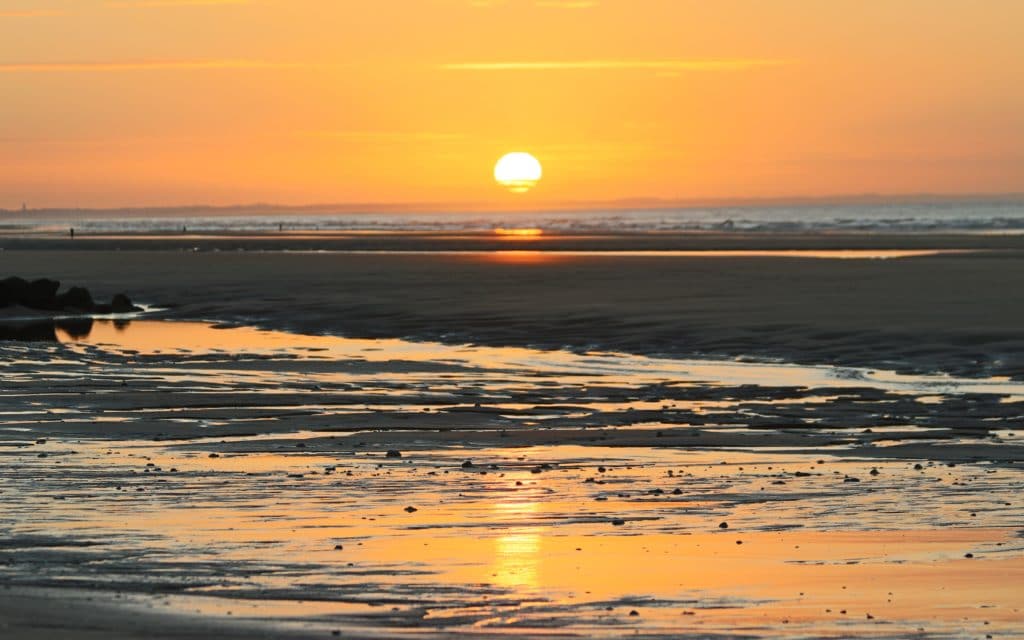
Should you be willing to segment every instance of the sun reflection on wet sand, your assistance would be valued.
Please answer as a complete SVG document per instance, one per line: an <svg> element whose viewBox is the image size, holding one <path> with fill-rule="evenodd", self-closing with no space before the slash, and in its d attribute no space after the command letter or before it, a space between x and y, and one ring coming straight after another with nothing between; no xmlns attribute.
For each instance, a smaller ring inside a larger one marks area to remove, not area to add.
<svg viewBox="0 0 1024 640"><path fill-rule="evenodd" d="M526 587L535 588L541 586L538 570L542 547L541 528L533 526L522 527L513 525L495 539L493 582L504 587ZM514 521L518 519L528 519L538 514L540 505L535 502L510 501L493 503L494 517L500 521Z"/></svg>
<svg viewBox="0 0 1024 640"><path fill-rule="evenodd" d="M494 234L498 236L514 239L525 239L536 238L544 234L543 230L539 228L494 228Z"/></svg>
<svg viewBox="0 0 1024 640"><path fill-rule="evenodd" d="M123 327L97 320L86 335L59 334L64 344L0 343L6 357L0 486L7 528L0 582L20 586L104 585L95 597L119 591L172 610L248 619L317 634L342 626L353 635L539 635L560 634L615 638L638 631L650 638L721 635L832 637L871 635L1016 633L1021 606L1024 548L1019 539L1019 467L993 454L993 434L1013 445L1009 429L964 430L965 421L1016 414L1021 383L768 364L671 360L624 355L294 335L197 323L134 321ZM971 415L961 412L953 434L943 416L972 392ZM950 444L985 448L942 463ZM909 443L925 450L888 459L887 452Z"/></svg>
<svg viewBox="0 0 1024 640"><path fill-rule="evenodd" d="M563 350L543 350L515 347L492 347L390 339L367 339L305 335L207 323L151 320L121 321L95 320L88 332L73 334L57 326L56 337L72 349L95 348L132 355L145 354L277 354L286 359L322 360L326 363L361 361L372 363L403 361L456 367L450 375L461 376L460 366L482 371L498 370L509 384L513 370L525 375L548 374L599 379L614 375L624 384L659 382L678 385L690 382L730 384L854 387L869 385L882 389L942 392L966 392L1024 394L1023 383L1001 378L958 378L946 375L913 375L880 370L719 360L668 359L609 352L575 353ZM505 252L514 255L532 259L534 252ZM273 376L272 366L258 375ZM502 384L500 375L491 383Z"/></svg>

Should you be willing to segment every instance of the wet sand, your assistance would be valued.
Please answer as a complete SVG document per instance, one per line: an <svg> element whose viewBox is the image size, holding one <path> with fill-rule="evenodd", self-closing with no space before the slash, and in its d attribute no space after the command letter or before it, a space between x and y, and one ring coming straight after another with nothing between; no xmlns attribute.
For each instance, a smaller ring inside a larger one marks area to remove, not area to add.
<svg viewBox="0 0 1024 640"><path fill-rule="evenodd" d="M139 320L97 323L76 337L57 329L62 343L4 343L0 493L5 507L0 519L0 626L8 637L334 637L562 637L906 637L1020 636L1024 545L1020 536L1024 384L999 380L902 375L864 370L643 358L629 355L337 339Z"/></svg>
<svg viewBox="0 0 1024 640"><path fill-rule="evenodd" d="M3 269L25 277L51 277L165 308L115 320L61 322L23 333L38 341L0 341L0 636L14 638L255 638L732 637L1022 637L1024 566L1020 488L1024 461L1024 366L1022 239L1013 237L702 235L527 240L513 251L488 252L494 237L389 236L378 238L247 238L0 239ZM607 251L692 250L869 251L874 255L610 255ZM417 253L351 253L353 241L365 246ZM912 257L877 256L892 250L937 253ZM258 326L326 336L256 330Z"/></svg>
<svg viewBox="0 0 1024 640"><path fill-rule="evenodd" d="M131 237L0 239L4 269L28 277L51 277L92 286L100 297L123 291L139 302L169 306L163 317L237 322L293 331L364 337L401 337L458 343L608 350L679 357L772 358L788 361L979 376L1024 376L1024 295L1024 236L831 234L671 234L497 238L492 235L384 234L288 238L272 235L243 238ZM959 250L955 253L893 259L822 259L773 257L630 255L600 254L615 250ZM595 252L587 255L559 253L555 250ZM423 253L379 253L388 249ZM443 253L471 249L482 253Z"/></svg>

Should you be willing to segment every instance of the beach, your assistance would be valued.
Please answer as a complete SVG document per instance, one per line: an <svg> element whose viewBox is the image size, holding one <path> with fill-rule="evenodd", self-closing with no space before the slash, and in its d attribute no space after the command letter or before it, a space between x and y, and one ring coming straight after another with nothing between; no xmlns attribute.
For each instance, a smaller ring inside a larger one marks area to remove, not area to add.
<svg viewBox="0 0 1024 640"><path fill-rule="evenodd" d="M172 235L29 239L0 237L3 264L9 273L90 284L104 297L123 290L137 300L162 307L157 317L237 322L304 333L437 340L445 342L609 350L652 355L775 358L791 362L886 368L891 370L1019 377L1024 375L1024 345L1019 327L1024 299L1012 293L1024 289L1024 235L907 234L632 234L502 239L490 234L419 233L415 234L340 234L176 237ZM922 256L884 259L900 252L924 252Z"/></svg>
<svg viewBox="0 0 1024 640"><path fill-rule="evenodd" d="M2 477L0 628L11 638L370 637L643 637L1018 635L1024 553L1019 534L1024 415L1024 337L1019 328L1024 237L982 235L663 235L495 239L492 234L367 234L349 238L313 233L284 239L273 234L0 239L6 272L89 286L99 300L124 292L146 311L75 321L56 319L46 342L4 342Z"/></svg>

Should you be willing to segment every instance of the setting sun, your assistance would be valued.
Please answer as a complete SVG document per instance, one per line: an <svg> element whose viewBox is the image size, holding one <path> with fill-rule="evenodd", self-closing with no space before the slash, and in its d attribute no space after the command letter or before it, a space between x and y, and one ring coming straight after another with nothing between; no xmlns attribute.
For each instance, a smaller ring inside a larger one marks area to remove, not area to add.
<svg viewBox="0 0 1024 640"><path fill-rule="evenodd" d="M496 163L494 170L494 176L496 181L515 193L523 193L533 188L542 177L542 168L540 163L533 155L523 152L513 152L505 155Z"/></svg>

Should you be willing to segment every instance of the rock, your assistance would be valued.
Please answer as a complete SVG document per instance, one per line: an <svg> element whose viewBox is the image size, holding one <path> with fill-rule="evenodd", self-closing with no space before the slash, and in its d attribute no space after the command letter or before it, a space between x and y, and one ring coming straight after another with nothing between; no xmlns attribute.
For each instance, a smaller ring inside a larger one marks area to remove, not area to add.
<svg viewBox="0 0 1024 640"><path fill-rule="evenodd" d="M10 277L0 282L0 306L6 306L19 305L35 309L46 310L57 309L56 294L60 284L57 280L41 279L30 282L18 277Z"/></svg>
<svg viewBox="0 0 1024 640"><path fill-rule="evenodd" d="M48 310L56 308L56 295L60 285L59 281L44 279L39 279L29 283L28 287L22 298L21 303L25 306L31 308Z"/></svg>
<svg viewBox="0 0 1024 640"><path fill-rule="evenodd" d="M418 511L419 510L415 507L411 506L407 506L404 510L408 513L413 513Z"/></svg>
<svg viewBox="0 0 1024 640"><path fill-rule="evenodd" d="M611 521L612 526L621 526L625 524L625 521L621 519L616 519Z"/></svg>
<svg viewBox="0 0 1024 640"><path fill-rule="evenodd" d="M634 610L631 610L628 615L631 616L639 616L639 615L638 611Z"/></svg>
<svg viewBox="0 0 1024 640"><path fill-rule="evenodd" d="M722 522L718 525L720 529L728 529L729 526L727 522Z"/></svg>
<svg viewBox="0 0 1024 640"><path fill-rule="evenodd" d="M334 546L334 550L343 550L343 545L339 544L338 544Z"/></svg>
<svg viewBox="0 0 1024 640"><path fill-rule="evenodd" d="M10 306L18 304L28 285L27 281L17 277L10 277L0 281L0 307Z"/></svg>
<svg viewBox="0 0 1024 640"><path fill-rule="evenodd" d="M66 292L57 296L55 300L59 309L73 309L85 311L91 311L95 303L89 291L82 287L72 287Z"/></svg>
<svg viewBox="0 0 1024 640"><path fill-rule="evenodd" d="M385 457L388 458L400 458L402 457L402 453L400 451L396 450L388 450L386 453Z"/></svg>
<svg viewBox="0 0 1024 640"><path fill-rule="evenodd" d="M140 310L140 308L134 305L128 297L122 293L114 295L110 306L113 313L127 313Z"/></svg>
<svg viewBox="0 0 1024 640"><path fill-rule="evenodd" d="M472 461L471 460L467 460L462 463L461 467L466 469L474 467L474 465Z"/></svg>

